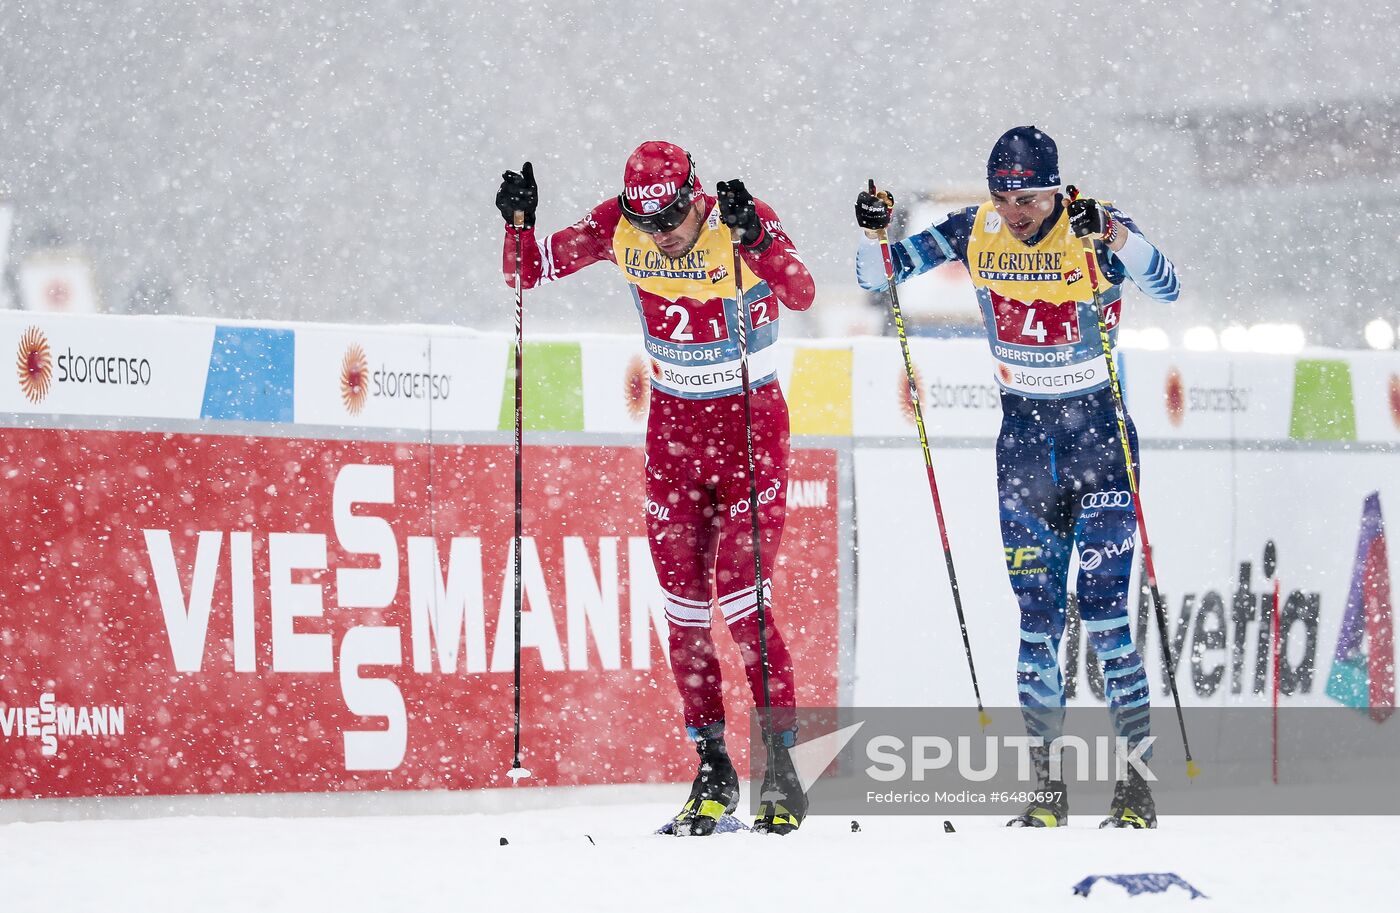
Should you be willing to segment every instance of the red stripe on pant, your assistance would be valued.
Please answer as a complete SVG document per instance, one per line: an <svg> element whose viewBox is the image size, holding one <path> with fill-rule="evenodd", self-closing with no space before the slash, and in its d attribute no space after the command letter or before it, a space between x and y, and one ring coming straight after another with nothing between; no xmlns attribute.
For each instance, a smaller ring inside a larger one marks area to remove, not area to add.
<svg viewBox="0 0 1400 913"><path fill-rule="evenodd" d="M707 400L681 399L652 389L646 447L647 526L651 553L660 585L668 595L667 610L671 663L682 702L686 726L697 728L724 719L720 670L710 629L714 604L718 604L741 654L756 707L763 704L762 668L756 607L752 526L742 394ZM766 596L771 593L770 577L779 549L786 512L789 429L787 408L776 380L751 392L761 551ZM795 702L792 663L769 598L764 599L770 694L773 708L792 708ZM775 719L778 729L787 728L790 713Z"/></svg>

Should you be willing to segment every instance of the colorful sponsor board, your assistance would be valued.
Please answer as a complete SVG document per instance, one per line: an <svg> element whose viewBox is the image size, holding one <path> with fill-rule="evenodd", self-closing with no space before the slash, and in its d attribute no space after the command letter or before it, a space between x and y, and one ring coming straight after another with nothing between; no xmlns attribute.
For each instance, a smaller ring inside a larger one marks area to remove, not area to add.
<svg viewBox="0 0 1400 913"><path fill-rule="evenodd" d="M297 332L296 421L301 424L453 431L508 431L514 427L515 360L513 339L503 335L469 336L445 332L429 335L348 329L309 328ZM652 379L660 369L635 336L532 337L524 343L524 430L627 434L644 433ZM780 343L769 355L788 396L794 434L849 436L851 423L850 356L846 347L796 346Z"/></svg>
<svg viewBox="0 0 1400 913"><path fill-rule="evenodd" d="M1394 354L1354 352L1301 357L1238 353L1149 352L1133 351L1124 355L1126 397L1139 433L1148 439L1179 440L1300 441L1343 441L1400 442L1400 360Z"/></svg>
<svg viewBox="0 0 1400 913"><path fill-rule="evenodd" d="M792 434L799 436L850 437L852 424L851 351L847 343L813 343L804 340L802 344L780 341L771 349L771 360L788 403ZM644 433L652 377L661 368L634 337L587 337L581 342L583 431L598 433Z"/></svg>
<svg viewBox="0 0 1400 913"><path fill-rule="evenodd" d="M988 438L997 435L1001 421L1000 396L995 374L996 366L983 340L937 340L916 338L908 341L925 428L932 437ZM915 420L904 359L898 340L865 338L853 340L852 384L854 403L854 434L858 437L898 437L915 435Z"/></svg>
<svg viewBox="0 0 1400 913"><path fill-rule="evenodd" d="M356 328L303 328L296 333L295 382L295 420L297 424L412 429L425 429L446 421L455 402L460 402L470 395L453 359L431 359L434 353L428 335Z"/></svg>
<svg viewBox="0 0 1400 913"><path fill-rule="evenodd" d="M15 531L13 557L0 572L0 631L7 662L0 684L0 796L17 797L468 788L504 785L512 754L513 481L510 448L53 429L0 431L8 511L28 521ZM643 456L637 447L528 447L523 572L523 760L542 785L689 780L694 768L664 647L664 612L646 545L640 489ZM801 702L816 705L835 699L839 603L836 454L828 450L798 450L791 461L794 493L775 581L775 615L793 647ZM715 628L731 716L740 719L751 702L736 651L720 623Z"/></svg>
<svg viewBox="0 0 1400 913"><path fill-rule="evenodd" d="M1348 358L1351 368L1355 406L1356 436L1359 441L1400 442L1400 358L1394 353L1350 353Z"/></svg>
<svg viewBox="0 0 1400 913"><path fill-rule="evenodd" d="M403 328L237 324L191 319L0 313L0 333L12 349L14 371L0 387L0 412L249 421L326 426L476 432L507 430L514 425L514 341L508 334L476 334L452 328ZM1400 442L1400 360L1391 352L1295 356L1136 350L1122 353L1123 380L1131 412L1145 439ZM861 338L848 341L780 341L772 353L797 435L896 437L914 432L913 409L904 362L896 339ZM644 430L650 378L657 368L634 336L531 337L525 344L525 420L527 430L635 434ZM981 340L914 339L909 342L925 425L932 437L980 438L996 435L1000 417L995 365Z"/></svg>
<svg viewBox="0 0 1400 913"><path fill-rule="evenodd" d="M150 318L120 320L18 312L0 312L0 337L11 356L13 368L0 387L0 412L172 418L196 418L200 415L215 329L214 323Z"/></svg>
<svg viewBox="0 0 1400 913"><path fill-rule="evenodd" d="M1139 435L1147 439L1182 440L1287 439L1292 373L1291 363L1284 364L1275 359L1190 352L1130 351L1123 356L1125 399Z"/></svg>
<svg viewBox="0 0 1400 913"><path fill-rule="evenodd" d="M647 354L639 337L598 337L589 339L581 347L580 357L581 367L582 423L590 432L641 433L645 431L653 375L660 369Z"/></svg>

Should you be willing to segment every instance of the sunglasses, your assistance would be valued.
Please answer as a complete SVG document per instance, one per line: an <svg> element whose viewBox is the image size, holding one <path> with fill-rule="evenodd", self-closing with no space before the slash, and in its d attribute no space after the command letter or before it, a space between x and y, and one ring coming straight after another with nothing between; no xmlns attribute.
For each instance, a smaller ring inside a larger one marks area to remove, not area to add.
<svg viewBox="0 0 1400 913"><path fill-rule="evenodd" d="M681 225L690 211L690 204L694 195L692 180L693 172L693 162L687 154L688 170L675 196L668 204L650 212L635 212L629 206L624 193L620 194L618 198L624 216L630 224L642 232L650 234L667 233L673 231Z"/></svg>

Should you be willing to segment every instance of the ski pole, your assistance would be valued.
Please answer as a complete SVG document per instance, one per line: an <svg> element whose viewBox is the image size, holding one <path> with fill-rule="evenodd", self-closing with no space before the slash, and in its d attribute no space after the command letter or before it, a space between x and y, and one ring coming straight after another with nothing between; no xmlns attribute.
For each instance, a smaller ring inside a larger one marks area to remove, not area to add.
<svg viewBox="0 0 1400 913"><path fill-rule="evenodd" d="M1199 774L1199 767L1192 758L1170 653L1169 637L1165 607L1157 583L1152 552L1148 537L1126 424L1126 409L1115 363L1100 290L1096 253L1092 239L1084 237L1082 241L1101 343L1106 361L1119 438L1125 459L1125 466L1130 495L1143 548L1144 566L1154 606L1159 636L1170 688L1183 741L1189 779ZM1080 192L1072 185L1066 188L1068 199L1073 202Z"/></svg>
<svg viewBox="0 0 1400 913"><path fill-rule="evenodd" d="M741 229L732 230L732 250L736 300L739 350L746 440L746 466L749 482L748 498L755 569L755 590L763 698L763 718L764 742L768 758L760 791L760 813L766 808L763 799L775 781L773 758L780 742L774 730L767 642L766 600L764 596L759 508L748 358L748 334L751 316L746 302L742 282ZM771 805L764 820L770 824L774 821L777 805Z"/></svg>
<svg viewBox="0 0 1400 913"><path fill-rule="evenodd" d="M514 363L515 369L514 400L514 534L513 543L514 565L514 749L512 765L507 775L515 785L532 774L521 764L521 637L523 600L522 577L523 498L523 291L521 237L524 226L525 213L518 211L514 213L515 245L515 326L516 334Z"/></svg>
<svg viewBox="0 0 1400 913"><path fill-rule="evenodd" d="M903 357L915 420L933 502L956 612L967 659L979 715L979 724L984 729L991 721L983 706L974 661L949 539L947 532L926 432L912 359L897 294L892 257L886 228L876 231L876 239L880 244L888 287L890 306ZM889 193L880 192L879 196L892 211L893 199ZM875 182L869 179L869 192L873 195L877 194Z"/></svg>
<svg viewBox="0 0 1400 913"><path fill-rule="evenodd" d="M1280 694L1281 634L1280 604L1281 582L1277 574L1277 553L1275 541L1271 539L1266 542L1263 558L1263 570L1266 578L1272 578L1273 586L1270 625L1272 687L1271 702L1272 707L1271 762L1272 781L1276 786L1279 781L1279 698Z"/></svg>
<svg viewBox="0 0 1400 913"><path fill-rule="evenodd" d="M754 560L762 686L763 690L765 743L772 743L776 741L773 731L770 678L766 637L766 601L764 596L758 495L748 359L748 333L750 316L744 295L741 268L740 230L736 229L732 231L732 248L736 301L736 307L739 313L738 334L746 441L746 465L749 483L749 502Z"/></svg>

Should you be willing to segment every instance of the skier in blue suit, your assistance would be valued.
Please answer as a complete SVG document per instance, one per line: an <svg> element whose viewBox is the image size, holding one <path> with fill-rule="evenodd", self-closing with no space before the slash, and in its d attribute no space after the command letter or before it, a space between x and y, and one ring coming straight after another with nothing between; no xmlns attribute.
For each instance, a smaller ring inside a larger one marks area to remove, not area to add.
<svg viewBox="0 0 1400 913"><path fill-rule="evenodd" d="M1082 237L1092 238L1106 329L1115 338L1120 314L1122 285L1128 279L1153 299L1173 302L1180 293L1175 269L1129 218L1112 205L1091 199L1068 200L1061 192L1057 148L1048 134L1030 126L1011 129L998 140L986 166L991 199L890 246L896 283L955 259L966 265L975 288L1001 388L1003 419L996 452L1001 527L1008 575L1020 608L1019 697L1028 733L1050 743L1063 729L1065 694L1057 653L1064 628L1070 554L1078 549L1077 599L1079 612L1102 667L1110 713L1117 733L1133 748L1149 735L1149 686L1144 664L1132 641L1127 602L1135 545L1135 520ZM857 221L868 233L855 258L861 287L879 291L888 287L881 251L871 233L889 225L890 200L862 191L856 205ZM1068 821L1067 795L1062 778L1051 779L1047 750L1034 751L1042 797L1009 823L1014 826L1060 826ZM1128 779L1118 782L1110 815L1101 826L1156 827L1155 807L1147 782L1130 766ZM1127 428L1136 467L1137 435L1129 418Z"/></svg>

